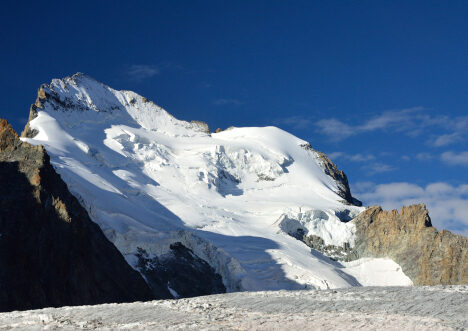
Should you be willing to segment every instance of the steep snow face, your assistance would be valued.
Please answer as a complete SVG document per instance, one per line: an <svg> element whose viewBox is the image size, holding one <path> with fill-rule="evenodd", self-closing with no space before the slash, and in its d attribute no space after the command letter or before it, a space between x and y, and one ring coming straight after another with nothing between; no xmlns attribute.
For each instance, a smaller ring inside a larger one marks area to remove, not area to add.
<svg viewBox="0 0 468 331"><path fill-rule="evenodd" d="M345 243L353 244L354 226L340 221L341 215L354 216L364 209L342 204L335 181L322 170L316 152L300 147L307 142L275 127L249 128L234 128L218 133L210 133L206 123L179 121L150 101L132 92L114 90L81 73L41 87L43 97L36 118L30 122L30 127L39 133L32 139L22 138L30 143L44 145L50 155L53 165L108 237L133 265L138 246L157 256L168 251L169 244L179 241L209 263L221 275L228 291L251 290L344 287L359 285L358 279L347 274L345 267L311 250L303 243L287 234L300 228L306 233L320 235L327 244L341 245Z"/></svg>

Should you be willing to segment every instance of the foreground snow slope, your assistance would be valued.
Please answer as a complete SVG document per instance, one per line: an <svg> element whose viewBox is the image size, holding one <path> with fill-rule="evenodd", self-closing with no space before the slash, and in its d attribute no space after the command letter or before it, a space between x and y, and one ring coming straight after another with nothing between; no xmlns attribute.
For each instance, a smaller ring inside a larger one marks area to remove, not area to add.
<svg viewBox="0 0 468 331"><path fill-rule="evenodd" d="M175 300L166 300L125 304L110 304L94 306L51 308L31 311L15 312L0 314L0 330L20 329L25 330L52 329L75 330L79 329L106 330L112 329L151 330L291 330L300 328L310 330L460 330L468 328L468 320L466 314L468 307L468 286L437 286L435 287L369 287L348 289L235 293Z"/></svg>
<svg viewBox="0 0 468 331"><path fill-rule="evenodd" d="M28 124L35 134L28 142L45 146L57 171L88 210L91 217L124 255L131 265L136 266L135 253L139 247L156 256L167 252L170 243L180 241L220 273L228 291L251 290L345 287L359 285L359 274L354 266L350 277L345 267L315 252L286 233L300 227L309 234L320 235L327 244L342 245L346 243L353 245L354 224L340 221L344 214L348 220L364 209L343 204L335 181L323 171L317 152L305 147L307 142L275 127L249 128L234 128L218 133L210 133L205 123L179 121L153 103L130 91L116 91L81 73L40 87L37 116ZM408 285L412 282L392 263L383 264L394 276L381 283L376 278L368 283Z"/></svg>

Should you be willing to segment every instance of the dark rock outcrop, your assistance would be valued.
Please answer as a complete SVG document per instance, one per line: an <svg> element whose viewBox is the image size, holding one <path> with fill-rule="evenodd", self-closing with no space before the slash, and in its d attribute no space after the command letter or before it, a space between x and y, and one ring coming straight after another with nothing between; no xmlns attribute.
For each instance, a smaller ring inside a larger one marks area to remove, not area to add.
<svg viewBox="0 0 468 331"><path fill-rule="evenodd" d="M169 298L190 297L221 293L225 293L226 289L222 281L222 277L205 261L193 253L194 252L179 242L170 245L170 252L159 256L150 257L144 249L139 248L137 256L138 260L137 267L144 276L150 286L155 293L165 293ZM172 289L172 293L168 290Z"/></svg>
<svg viewBox="0 0 468 331"><path fill-rule="evenodd" d="M69 191L66 185L50 164L49 157L42 146L34 146L20 141L17 135L5 120L0 120L0 311L22 310L53 306L98 304L112 302L127 302L153 299L154 295L139 273L131 268L117 249L106 238L99 227L91 221L86 211Z"/></svg>
<svg viewBox="0 0 468 331"><path fill-rule="evenodd" d="M346 242L342 246L332 245L326 245L324 241L321 237L314 235L304 235L301 240L308 246L318 251L334 260L348 262L357 259L356 251L352 248L351 248L350 244Z"/></svg>
<svg viewBox="0 0 468 331"><path fill-rule="evenodd" d="M354 249L358 257L387 257L391 258L402 267L403 272L417 285L462 284L468 284L468 238L445 230L439 232L433 227L427 209L423 203L402 208L399 214L397 210L384 211L378 206L368 208L354 219L357 229L356 235L357 239Z"/></svg>
<svg viewBox="0 0 468 331"><path fill-rule="evenodd" d="M45 90L41 88L39 88L37 97L35 103L30 106L30 109L28 121L22 133L21 132L21 137L32 138L38 134L37 130L31 128L30 126L30 122L37 117L37 111L38 107L39 109L43 108L43 102L46 100L47 96Z"/></svg>
<svg viewBox="0 0 468 331"><path fill-rule="evenodd" d="M344 203L357 206L362 206L362 202L352 196L347 177L345 173L337 168L337 167L327 156L327 155L312 148L310 144L304 144L300 146L307 150L314 152L318 157L319 163L323 169L326 174L333 178L337 185L338 189L337 194L342 198Z"/></svg>

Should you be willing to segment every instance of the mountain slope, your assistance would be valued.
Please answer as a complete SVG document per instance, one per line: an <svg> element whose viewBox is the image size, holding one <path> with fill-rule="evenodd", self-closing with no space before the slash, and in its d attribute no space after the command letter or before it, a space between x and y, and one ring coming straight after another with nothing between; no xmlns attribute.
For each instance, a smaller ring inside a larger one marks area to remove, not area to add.
<svg viewBox="0 0 468 331"><path fill-rule="evenodd" d="M56 306L93 304L111 302L129 302L154 298L150 290L140 275L129 267L120 253L106 238L98 226L90 220L86 212L77 200L68 190L66 185L50 164L48 155L42 146L33 146L20 140L9 124L4 120L0 120L0 311L20 310ZM158 298L171 297L159 292Z"/></svg>
<svg viewBox="0 0 468 331"><path fill-rule="evenodd" d="M205 123L180 121L150 101L130 91L117 91L83 74L78 74L41 86L36 103L31 109L30 120L23 134L24 140L36 145L43 144L51 156L51 162L90 215L133 267L144 274L141 251L145 252L145 259L154 259L171 253L171 245L181 245L190 251L196 261L206 261L220 275L227 291L248 290L344 287L359 285L359 279L347 273L347 268L315 251L293 237L298 230L307 235L317 235L328 245L354 247L356 226L350 220L365 208L351 205L360 203L350 195L346 177L326 157L312 149L308 143L275 127L253 128L235 128L212 134ZM412 284L396 265L389 262L381 271L395 275L393 284Z"/></svg>

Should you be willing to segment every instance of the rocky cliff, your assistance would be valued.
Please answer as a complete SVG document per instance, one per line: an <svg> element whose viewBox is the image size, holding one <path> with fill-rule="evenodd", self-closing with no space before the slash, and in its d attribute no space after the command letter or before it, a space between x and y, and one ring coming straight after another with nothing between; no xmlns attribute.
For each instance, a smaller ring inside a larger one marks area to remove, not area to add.
<svg viewBox="0 0 468 331"><path fill-rule="evenodd" d="M208 263L199 257L181 243L177 242L170 245L170 251L159 256L150 256L144 249L139 248L136 256L138 260L136 267L141 273L151 288L155 293L167 293L168 297L181 298L223 293L227 291L223 283L222 278Z"/></svg>
<svg viewBox="0 0 468 331"><path fill-rule="evenodd" d="M323 169L326 174L333 178L337 186L338 190L336 193L343 199L343 203L358 206L362 206L362 202L352 196L347 177L345 173L337 168L337 166L329 159L327 155L323 153L312 148L310 144L305 144L300 146L307 150L312 151L316 154L320 165ZM31 110L31 114L35 114L33 110Z"/></svg>
<svg viewBox="0 0 468 331"><path fill-rule="evenodd" d="M5 120L0 120L0 311L19 310L53 306L96 304L110 302L129 302L154 298L151 291L138 272L131 268L120 253L106 238L99 227L91 221L86 211L69 191L66 185L50 164L48 155L42 146L33 146L20 141L17 135Z"/></svg>
<svg viewBox="0 0 468 331"><path fill-rule="evenodd" d="M352 220L356 227L355 240L355 246L346 243L341 246L331 245L326 245L323 239L316 235L308 235L300 231L290 235L302 241L308 246L335 260L347 262L362 258L390 258L400 265L404 273L412 280L415 285L445 285L468 284L468 238L463 236L454 234L446 230L438 231L433 227L427 209L423 203L402 208L400 212L396 210L384 211L378 206L369 207Z"/></svg>
<svg viewBox="0 0 468 331"><path fill-rule="evenodd" d="M355 252L358 257L390 257L402 267L404 273L411 278L415 285L464 284L468 284L468 238L444 230L439 232L433 227L427 210L424 204L402 207L400 213L396 210L384 211L378 206L368 208L353 220L357 226Z"/></svg>

